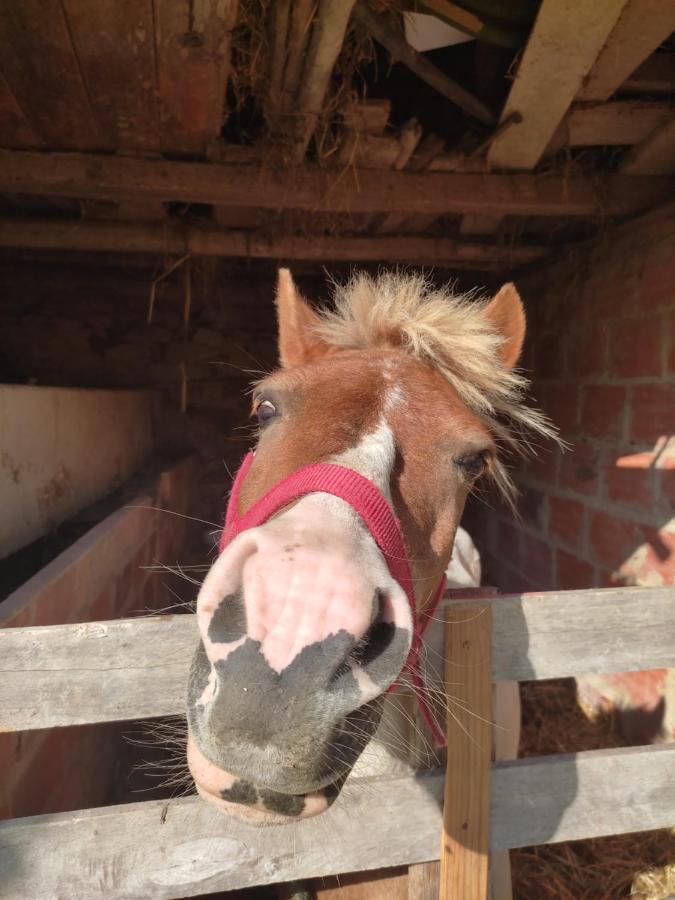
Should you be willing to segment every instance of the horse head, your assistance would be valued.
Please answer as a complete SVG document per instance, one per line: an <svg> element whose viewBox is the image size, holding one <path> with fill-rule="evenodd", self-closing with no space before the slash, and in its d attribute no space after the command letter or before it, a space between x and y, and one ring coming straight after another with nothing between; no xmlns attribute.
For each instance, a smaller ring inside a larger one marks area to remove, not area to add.
<svg viewBox="0 0 675 900"><path fill-rule="evenodd" d="M490 302L433 290L422 277L402 274L358 275L336 291L334 309L317 313L302 299L288 271L280 270L277 297L280 368L254 386L253 415L260 429L257 444L237 479L221 549L200 590L196 609L201 641L193 661L188 690L188 762L200 795L222 810L266 822L316 814L329 806L377 727L384 695L413 660L420 622L439 591L467 496L481 476L493 477L507 495L513 488L496 450L500 444L516 444L518 425L549 434L547 420L521 403L525 380L514 370L525 334L525 315L515 287L508 283ZM282 491L299 473L314 472L305 489ZM398 530L401 551L392 550L388 538ZM332 472L344 489L327 484Z"/></svg>

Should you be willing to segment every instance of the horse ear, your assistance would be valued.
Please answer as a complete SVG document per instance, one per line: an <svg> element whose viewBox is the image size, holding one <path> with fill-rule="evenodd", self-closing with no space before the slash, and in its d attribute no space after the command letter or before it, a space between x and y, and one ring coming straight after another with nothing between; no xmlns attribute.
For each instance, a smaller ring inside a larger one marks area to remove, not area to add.
<svg viewBox="0 0 675 900"><path fill-rule="evenodd" d="M319 318L302 297L299 292L288 269L279 269L276 300L278 323L278 343L280 363L285 368L301 365L325 355L329 350L329 346L316 336L314 329L319 322Z"/></svg>
<svg viewBox="0 0 675 900"><path fill-rule="evenodd" d="M503 338L503 342L500 351L504 365L511 368L516 364L521 352L526 330L526 319L522 301L513 283L506 283L486 307L483 312L492 325Z"/></svg>

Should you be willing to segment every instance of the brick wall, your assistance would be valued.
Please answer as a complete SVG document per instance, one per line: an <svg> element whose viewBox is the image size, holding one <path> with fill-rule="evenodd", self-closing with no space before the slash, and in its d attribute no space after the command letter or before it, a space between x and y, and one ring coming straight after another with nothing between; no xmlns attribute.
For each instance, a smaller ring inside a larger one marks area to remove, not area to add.
<svg viewBox="0 0 675 900"><path fill-rule="evenodd" d="M482 549L487 578L508 590L555 588L565 589L627 584L675 584L675 218L664 218L645 227L625 228L582 252L572 253L517 283L527 305L529 331L523 361L533 380L532 395L558 426L570 449L564 453L552 446L542 447L539 458L519 465L515 476L520 490L520 524L497 502L492 510L474 503L466 518Z"/></svg>
<svg viewBox="0 0 675 900"><path fill-rule="evenodd" d="M538 458L518 465L515 478L520 489L520 523L493 497L487 505L471 503L465 519L482 552L485 580L507 591L675 584L675 219L672 215L607 233L591 247L570 254L517 282L527 306L529 331L523 361L533 380L532 395L558 426L569 448L565 453L552 446L542 447ZM591 712L607 707L634 712L623 718L634 732L630 735L641 743L658 735L675 740L675 680L663 670L645 673L578 679L579 701ZM636 708L646 715L636 718Z"/></svg>

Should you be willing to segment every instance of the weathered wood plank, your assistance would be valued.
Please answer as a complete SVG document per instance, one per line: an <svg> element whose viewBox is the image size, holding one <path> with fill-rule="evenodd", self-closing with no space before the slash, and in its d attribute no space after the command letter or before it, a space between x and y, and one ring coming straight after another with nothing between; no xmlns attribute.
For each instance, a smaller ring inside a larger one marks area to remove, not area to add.
<svg viewBox="0 0 675 900"><path fill-rule="evenodd" d="M92 624L0 629L0 724L6 731L130 719L183 713L186 675L198 634L193 616L179 616L138 618ZM493 681L516 681L675 666L675 603L672 588L625 588L502 596L490 601L476 599L477 609L489 601L493 609ZM429 644L432 651L440 652L442 648Z"/></svg>
<svg viewBox="0 0 675 900"><path fill-rule="evenodd" d="M51 148L106 149L112 146L95 121L69 35L69 25L59 0L19 0L3 4L0 20L0 67L18 104L42 142Z"/></svg>
<svg viewBox="0 0 675 900"><path fill-rule="evenodd" d="M230 35L236 19L239 0L155 0L155 15L157 67L161 137L161 149L165 152L204 155L209 145L218 138L225 116L225 98L230 66Z"/></svg>
<svg viewBox="0 0 675 900"><path fill-rule="evenodd" d="M79 66L96 119L111 146L119 150L159 151L159 125L155 73L153 8L151 0L80 0L62 0Z"/></svg>
<svg viewBox="0 0 675 900"><path fill-rule="evenodd" d="M163 222L153 225L136 222L119 223L99 220L77 221L31 220L23 218L14 220L0 219L0 245L21 248L79 250L136 253L184 254L252 258L366 261L428 263L459 268L506 269L542 258L547 251L545 247L522 245L512 247L424 237L337 237L326 235L314 237L283 235L276 237L254 232L232 231L216 227L183 225L179 222ZM160 212L157 201L140 201L135 204L124 200L118 213L140 218L140 213L157 216Z"/></svg>
<svg viewBox="0 0 675 900"><path fill-rule="evenodd" d="M148 198L167 201L200 202L237 207L362 213L377 212L437 213L496 213L522 215L588 216L593 215L625 215L638 212L664 201L675 193L675 179L608 176L605 180L523 174L499 175L429 172L383 171L375 178L354 180L348 173L308 166L284 169L283 174L265 168L245 165L135 159L91 154L51 154L4 150L0 152L0 191L111 200Z"/></svg>
<svg viewBox="0 0 675 900"><path fill-rule="evenodd" d="M621 86L621 94L670 94L675 92L675 53L663 52L658 52L653 54L638 67Z"/></svg>
<svg viewBox="0 0 675 900"><path fill-rule="evenodd" d="M30 125L24 113L10 89L5 77L0 70L0 147L21 149L36 148L41 145L41 141Z"/></svg>
<svg viewBox="0 0 675 900"><path fill-rule="evenodd" d="M639 176L646 174L669 174L675 172L675 116L668 121L659 127L658 127L640 144L633 148L619 166L623 174Z"/></svg>
<svg viewBox="0 0 675 900"><path fill-rule="evenodd" d="M609 749L497 763L493 767L492 816L491 847L503 849L669 827L675 819L675 745L660 745L651 747Z"/></svg>
<svg viewBox="0 0 675 900"><path fill-rule="evenodd" d="M407 900L438 900L440 887L440 863L436 861L414 864L408 868L408 891Z"/></svg>
<svg viewBox="0 0 675 900"><path fill-rule="evenodd" d="M0 870L3 874L3 896L9 900L38 896L62 896L78 900L127 900L133 896L162 900L270 883L430 861L438 858L443 774L438 772L416 777L405 776L348 781L338 802L325 814L284 827L262 829L223 816L197 798L150 802L0 822ZM670 826L675 817L674 747L666 746L597 751L496 764L493 770L492 850Z"/></svg>
<svg viewBox="0 0 675 900"><path fill-rule="evenodd" d="M24 628L7 628L0 631L0 730L25 730L45 727L127 719L133 706L133 719L183 713L187 673L198 636L193 616L160 616L73 625Z"/></svg>
<svg viewBox="0 0 675 900"><path fill-rule="evenodd" d="M619 18L579 94L579 100L607 100L649 55L675 30L675 4L669 0L628 0Z"/></svg>
<svg viewBox="0 0 675 900"><path fill-rule="evenodd" d="M450 619L445 628L445 657L444 678L446 694L454 697L449 707L453 713L447 717L447 763L444 794L443 821L440 857L440 900L486 900L488 893L488 864L492 736L492 689L491 670L492 610L488 604L477 611L472 607L456 607L449 613ZM457 671L470 672L470 677L458 678ZM453 773L462 773L460 778L453 778Z"/></svg>
<svg viewBox="0 0 675 900"><path fill-rule="evenodd" d="M639 143L655 129L666 122L675 115L675 104L665 101L619 100L609 103L593 103L574 106L561 128L563 143L572 146L631 145Z"/></svg>
<svg viewBox="0 0 675 900"><path fill-rule="evenodd" d="M540 160L556 129L582 86L583 80L590 70L625 5L627 0L603 0L581 5L575 0L543 0L511 90L501 115L502 122L517 112L523 119L495 138L489 149L487 158L491 167L514 170L532 170ZM564 59L564 65L555 65L555 59Z"/></svg>

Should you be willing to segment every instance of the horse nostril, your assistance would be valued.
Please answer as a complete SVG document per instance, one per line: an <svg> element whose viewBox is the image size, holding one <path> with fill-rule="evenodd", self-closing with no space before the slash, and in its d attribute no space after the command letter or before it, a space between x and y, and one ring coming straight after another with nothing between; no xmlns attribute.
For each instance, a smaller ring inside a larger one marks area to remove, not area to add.
<svg viewBox="0 0 675 900"><path fill-rule="evenodd" d="M384 621L384 609L386 597L385 593L379 589L375 591L374 604L374 618L366 633L360 638L345 660L343 660L334 672L331 681L335 682L350 672L355 665L365 668L383 654L391 644L395 631L394 623Z"/></svg>

